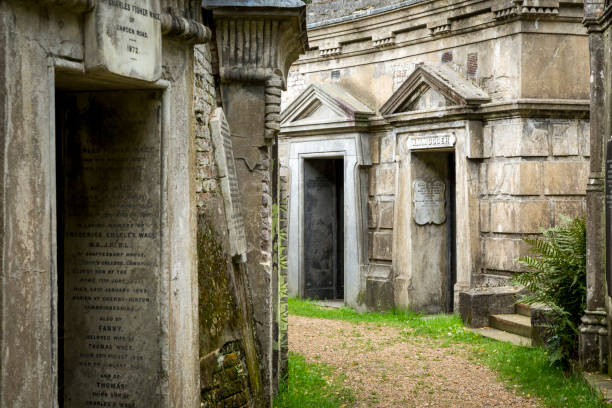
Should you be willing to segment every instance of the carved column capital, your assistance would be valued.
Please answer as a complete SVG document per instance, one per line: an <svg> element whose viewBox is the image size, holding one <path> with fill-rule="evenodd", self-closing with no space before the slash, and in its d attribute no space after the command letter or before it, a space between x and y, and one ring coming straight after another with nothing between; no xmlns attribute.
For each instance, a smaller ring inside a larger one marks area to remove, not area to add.
<svg viewBox="0 0 612 408"><path fill-rule="evenodd" d="M219 58L219 72L222 82L253 82L264 83L274 77L280 77L283 89L286 89L286 77L290 66L307 47L307 41L305 17L305 6L300 0L249 0L245 1L233 0L207 0L203 7L212 11L215 24L215 33Z"/></svg>

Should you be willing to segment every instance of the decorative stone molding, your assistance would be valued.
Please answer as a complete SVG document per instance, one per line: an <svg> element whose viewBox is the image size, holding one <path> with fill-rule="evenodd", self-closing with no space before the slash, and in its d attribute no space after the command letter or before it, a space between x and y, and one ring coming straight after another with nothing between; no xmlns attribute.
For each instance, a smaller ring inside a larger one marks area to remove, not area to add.
<svg viewBox="0 0 612 408"><path fill-rule="evenodd" d="M282 80L279 76L274 75L266 82L265 97L265 112L266 116L265 123L265 138L269 140L274 139L280 130L280 113L281 109L280 105L281 101L282 85Z"/></svg>
<svg viewBox="0 0 612 408"><path fill-rule="evenodd" d="M320 50L320 57L334 57L339 55L343 52L341 47L335 47L333 48Z"/></svg>
<svg viewBox="0 0 612 408"><path fill-rule="evenodd" d="M506 1L492 7L493 12L496 20L500 20L520 16L528 17L533 16L557 15L559 12L559 0L513 0L509 1Z"/></svg>
<svg viewBox="0 0 612 408"><path fill-rule="evenodd" d="M212 36L211 30L207 27L193 20L167 13L162 13L161 20L162 35L169 37L174 37L185 42L200 43L204 43L209 42Z"/></svg>
<svg viewBox="0 0 612 408"><path fill-rule="evenodd" d="M451 32L451 21L447 20L441 20L437 21L427 24L427 28L430 30L430 34L433 36L444 34L447 34Z"/></svg>
<svg viewBox="0 0 612 408"><path fill-rule="evenodd" d="M395 45L395 38L392 34L391 36L383 38L373 40L373 46L377 48L383 48L390 47L394 45Z"/></svg>
<svg viewBox="0 0 612 408"><path fill-rule="evenodd" d="M582 323L579 328L580 333L579 352L580 364L583 370L588 371L592 371L607 372L607 365L608 347L607 338L608 334L607 323L607 313L603 310L599 310L591 311L587 310L581 319Z"/></svg>
<svg viewBox="0 0 612 408"><path fill-rule="evenodd" d="M305 20L305 8L302 2L299 7L293 1L283 2L271 0L264 0L242 2L235 0L208 1L204 7L213 10L216 29L216 38L219 57L219 68L221 80L225 82L265 82L274 76L280 77L282 81L282 88L286 88L286 77L290 66L307 47L307 38Z"/></svg>

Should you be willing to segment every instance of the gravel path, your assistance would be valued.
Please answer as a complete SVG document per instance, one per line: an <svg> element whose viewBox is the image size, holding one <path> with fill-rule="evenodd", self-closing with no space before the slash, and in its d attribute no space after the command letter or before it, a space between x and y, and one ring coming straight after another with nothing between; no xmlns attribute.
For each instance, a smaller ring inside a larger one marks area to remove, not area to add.
<svg viewBox="0 0 612 408"><path fill-rule="evenodd" d="M366 324L356 324L340 321L309 318L290 315L289 320L289 350L302 354L311 362L322 362L338 368L346 377L345 386L353 390L357 398L356 407L455 407L459 408L476 407L480 408L497 407L539 407L535 399L515 394L499 381L493 371L467 359L465 350L453 347L441 347L439 342L425 338L401 336L399 329Z"/></svg>

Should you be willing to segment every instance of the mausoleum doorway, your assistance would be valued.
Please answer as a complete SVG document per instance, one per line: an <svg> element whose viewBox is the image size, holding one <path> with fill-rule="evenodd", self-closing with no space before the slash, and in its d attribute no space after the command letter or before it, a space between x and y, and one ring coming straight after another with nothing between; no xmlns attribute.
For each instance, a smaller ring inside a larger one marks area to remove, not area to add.
<svg viewBox="0 0 612 408"><path fill-rule="evenodd" d="M410 158L412 173L411 181L412 203L412 248L404 248L412 254L415 263L419 265L418 271L414 271L419 277L413 281L413 298L420 298L418 302L424 310L432 313L453 311L454 286L456 282L455 189L455 151L414 151Z"/></svg>
<svg viewBox="0 0 612 408"><path fill-rule="evenodd" d="M346 305L359 309L365 309L365 296L368 267L367 202L369 165L371 164L367 131L367 120L375 113L341 87L331 84L313 84L283 111L279 139L279 158L283 196L280 200L287 204L287 286L289 296L326 300L343 300Z"/></svg>
<svg viewBox="0 0 612 408"><path fill-rule="evenodd" d="M324 159L304 159L304 244L303 259L304 270L303 277L304 297L313 299L326 300L335 300L344 299L344 179L343 158L328 158Z"/></svg>

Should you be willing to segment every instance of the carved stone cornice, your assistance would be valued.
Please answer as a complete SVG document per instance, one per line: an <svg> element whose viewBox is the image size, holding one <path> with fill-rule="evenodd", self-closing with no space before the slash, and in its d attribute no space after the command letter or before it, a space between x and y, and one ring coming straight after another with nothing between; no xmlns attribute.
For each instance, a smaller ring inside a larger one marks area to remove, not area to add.
<svg viewBox="0 0 612 408"><path fill-rule="evenodd" d="M305 18L305 6L302 2L265 0L251 1L219 0L203 6L212 10L215 24L215 33L219 58L219 73L222 82L256 82L263 83L276 76L280 77L283 89L286 89L286 77L290 66L307 47L307 38Z"/></svg>
<svg viewBox="0 0 612 408"><path fill-rule="evenodd" d="M162 13L161 18L161 29L164 36L176 38L182 41L193 43L205 43L211 40L212 34L209 28L193 20L167 13Z"/></svg>
<svg viewBox="0 0 612 408"><path fill-rule="evenodd" d="M495 16L495 19L500 20L518 17L532 17L551 16L558 15L560 5L558 0L507 0L503 1L500 1L491 8Z"/></svg>

